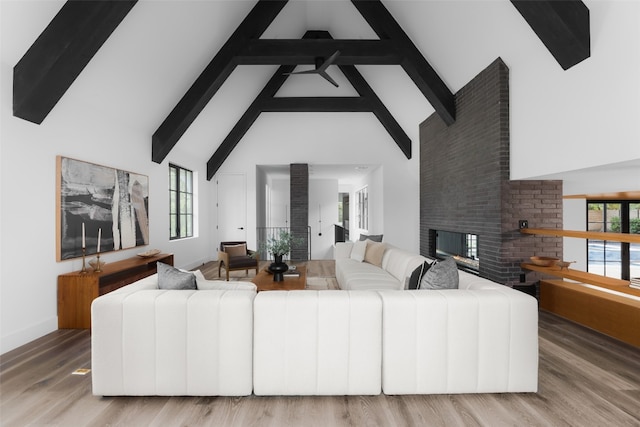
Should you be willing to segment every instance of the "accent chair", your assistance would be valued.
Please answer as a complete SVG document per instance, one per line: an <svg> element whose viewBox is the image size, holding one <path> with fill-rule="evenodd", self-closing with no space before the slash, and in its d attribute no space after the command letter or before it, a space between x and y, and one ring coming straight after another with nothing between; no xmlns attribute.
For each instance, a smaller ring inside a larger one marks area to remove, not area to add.
<svg viewBox="0 0 640 427"><path fill-rule="evenodd" d="M229 281L229 271L244 270L248 273L249 269L255 269L257 275L258 272L259 264L259 254L252 250L247 249L246 241L228 241L226 242L221 242L218 254L219 265L218 274L219 278L221 275L221 270L224 266L226 273L226 280Z"/></svg>

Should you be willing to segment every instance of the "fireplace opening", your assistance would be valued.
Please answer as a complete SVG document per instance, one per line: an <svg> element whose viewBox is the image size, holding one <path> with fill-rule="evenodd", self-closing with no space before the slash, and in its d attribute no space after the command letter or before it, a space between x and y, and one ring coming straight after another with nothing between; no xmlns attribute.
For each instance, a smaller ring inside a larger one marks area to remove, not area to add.
<svg viewBox="0 0 640 427"><path fill-rule="evenodd" d="M456 262L459 268L477 274L479 273L478 242L478 236L474 234L437 230L432 230L432 243L431 256L438 259L443 259L447 257L452 257Z"/></svg>

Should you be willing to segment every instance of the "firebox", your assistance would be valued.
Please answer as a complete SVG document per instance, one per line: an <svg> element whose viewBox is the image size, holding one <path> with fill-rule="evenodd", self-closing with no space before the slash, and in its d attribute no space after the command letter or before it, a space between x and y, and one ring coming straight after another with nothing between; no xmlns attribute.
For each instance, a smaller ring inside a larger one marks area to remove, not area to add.
<svg viewBox="0 0 640 427"><path fill-rule="evenodd" d="M441 259L448 257L452 257L456 262L459 268L477 274L479 273L478 242L478 237L476 234L438 230L429 230L432 234L431 238L432 246L430 249L430 256L434 258Z"/></svg>

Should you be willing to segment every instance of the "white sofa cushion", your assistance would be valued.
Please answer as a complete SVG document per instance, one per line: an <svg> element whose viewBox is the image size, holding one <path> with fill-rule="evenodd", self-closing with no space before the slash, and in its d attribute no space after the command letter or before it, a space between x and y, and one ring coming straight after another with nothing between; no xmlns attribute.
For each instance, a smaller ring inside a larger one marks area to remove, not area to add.
<svg viewBox="0 0 640 427"><path fill-rule="evenodd" d="M365 241L358 241L354 243L350 254L350 258L358 262L362 262L364 260L368 241L364 240Z"/></svg>
<svg viewBox="0 0 640 427"><path fill-rule="evenodd" d="M97 298L92 302L92 371L93 391L94 395L250 395L252 390L253 304L256 291L240 290L164 290L139 288L157 285L152 278L143 280Z"/></svg>
<svg viewBox="0 0 640 427"><path fill-rule="evenodd" d="M381 392L381 361L382 337L381 300L377 293L353 291L272 291L259 293L254 302L254 394L259 395L375 395Z"/></svg>
<svg viewBox="0 0 640 427"><path fill-rule="evenodd" d="M339 259L335 261L336 267L336 279L341 289L346 290L366 290L389 289L402 289L403 284L394 277L381 268L371 264L357 261L350 259Z"/></svg>
<svg viewBox="0 0 640 427"><path fill-rule="evenodd" d="M490 393L499 392L537 392L538 368L538 316L536 300L530 296L510 288L481 279L489 285L470 283L466 290L413 290L401 292L380 291L383 305L383 390L385 394Z"/></svg>

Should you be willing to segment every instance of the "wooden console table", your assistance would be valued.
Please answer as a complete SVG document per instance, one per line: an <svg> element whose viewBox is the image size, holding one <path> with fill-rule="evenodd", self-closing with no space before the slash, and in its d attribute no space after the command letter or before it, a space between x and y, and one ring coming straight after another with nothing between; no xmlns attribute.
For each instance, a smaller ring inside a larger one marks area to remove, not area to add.
<svg viewBox="0 0 640 427"><path fill-rule="evenodd" d="M103 265L103 271L99 273L91 271L84 273L77 271L58 276L58 329L77 328L83 328L87 329L91 327L91 304L94 299L140 279L155 274L157 270L156 263L159 261L169 265L174 265L173 254L159 254L148 258L135 257Z"/></svg>

